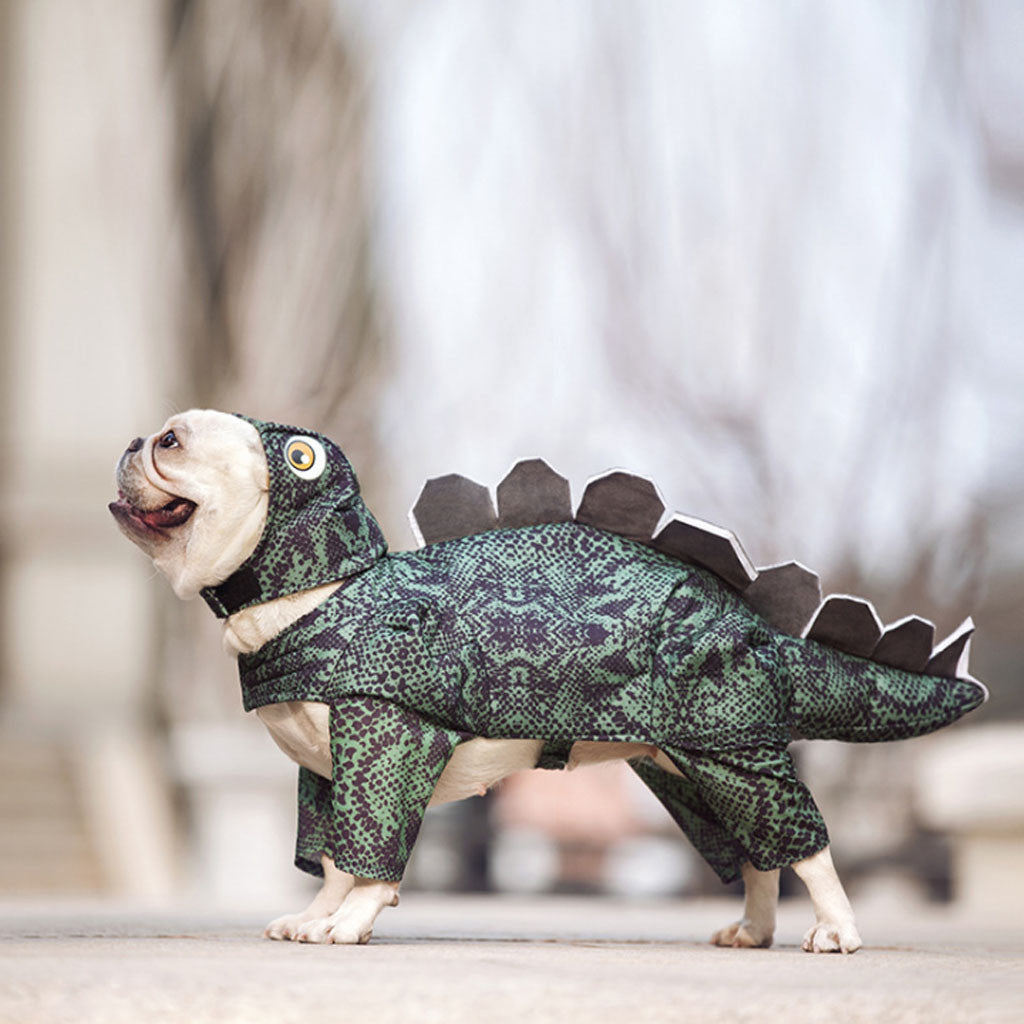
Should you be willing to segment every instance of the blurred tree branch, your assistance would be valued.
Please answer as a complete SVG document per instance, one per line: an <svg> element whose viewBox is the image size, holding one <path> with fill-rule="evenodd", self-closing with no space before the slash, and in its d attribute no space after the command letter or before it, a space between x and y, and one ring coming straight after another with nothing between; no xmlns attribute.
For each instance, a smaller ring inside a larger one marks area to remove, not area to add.
<svg viewBox="0 0 1024 1024"><path fill-rule="evenodd" d="M834 510L816 513L827 531L826 589L878 594L878 576L887 582L879 610L890 620L913 611L935 617L941 633L983 600L990 552L1014 513L992 478L972 482L969 498L951 511L941 502L960 468L950 460L959 392L982 396L1000 383L984 360L972 358L956 303L954 257L963 200L963 168L951 142L965 134L990 146L987 134L961 128L972 113L966 102L964 4L954 3L930 11L916 79L911 79L906 178L891 185L906 205L872 294L857 358L866 365L863 397L836 435L835 467L797 466L779 442L779 420L806 418L805 430L816 429L791 383L803 355L799 338L812 249L800 243L800 230L811 218L838 111L774 82L770 98L748 95L757 80L740 65L718 64L724 83L702 68L681 80L699 88L714 146L700 136L702 122L680 112L687 146L704 154L707 192L685 192L686 181L701 180L690 165L655 195L672 123L651 121L650 95L671 95L670 79L659 78L658 16L629 20L623 11L606 7L594 18L579 80L587 100L570 112L571 123L551 114L544 91L525 89L550 160L562 205L578 237L598 304L603 356L619 388L679 446L680 490L699 496L709 509L735 510L723 524L740 530L742 539L761 564L798 553L800 518L816 500L820 468L835 472ZM767 144L761 122L777 115L777 132L794 146L763 170L765 185L735 198L726 184L736 178L735 163ZM872 515L894 494L906 519L899 556L881 558L870 542ZM826 322L825 350L841 352L843 331ZM752 296L742 315L728 317L745 292ZM684 258L670 254L672 236L683 238ZM704 25L697 16L690 27L698 37ZM759 117L745 121L746 101ZM755 277L737 280L737 265Z"/></svg>
<svg viewBox="0 0 1024 1024"><path fill-rule="evenodd" d="M369 218L365 184L365 92L359 70L340 37L329 0L283 3L266 0L170 0L168 7L168 71L176 109L177 172L184 271L182 331L188 347L190 385L198 401L335 431L358 466L375 464L371 411L379 388L382 346L378 299L373 290L369 264Z"/></svg>

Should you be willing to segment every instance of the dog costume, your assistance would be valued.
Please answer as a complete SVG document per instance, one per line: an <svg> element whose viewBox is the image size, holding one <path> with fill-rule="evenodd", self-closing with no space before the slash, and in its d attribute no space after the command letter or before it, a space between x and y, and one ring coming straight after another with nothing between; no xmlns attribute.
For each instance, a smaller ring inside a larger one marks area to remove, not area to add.
<svg viewBox="0 0 1024 1024"><path fill-rule="evenodd" d="M345 456L325 436L251 419L261 436L270 472L269 517L254 555L230 578L202 595L220 618L279 596L344 579L336 594L238 664L245 708L298 699L330 706L331 780L300 768L297 866L319 876L322 853L354 876L399 881L436 783L457 744L473 737L543 739L540 767L563 767L575 740L620 741L658 746L683 774L670 774L645 757L629 762L724 882L737 879L743 860L764 871L805 859L828 845L827 829L808 791L796 777L787 747L792 736L878 742L921 735L946 725L983 702L985 692L971 681L904 671L781 632L767 623L721 578L642 543L575 521L502 529L390 555Z"/></svg>

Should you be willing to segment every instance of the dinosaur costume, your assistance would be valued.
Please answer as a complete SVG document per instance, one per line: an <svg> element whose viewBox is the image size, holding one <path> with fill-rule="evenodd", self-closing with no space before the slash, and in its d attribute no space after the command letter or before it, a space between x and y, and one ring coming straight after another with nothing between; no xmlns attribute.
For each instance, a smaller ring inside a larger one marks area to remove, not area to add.
<svg viewBox="0 0 1024 1024"><path fill-rule="evenodd" d="M238 664L246 710L282 700L321 701L330 707L332 779L300 769L297 866L319 875L321 853L352 875L387 880L400 880L434 787L456 745L475 736L543 739L542 767L563 767L574 740L605 740L654 744L667 754L683 774L672 775L645 758L629 762L724 881L737 879L744 859L764 871L806 858L828 844L827 830L807 789L797 779L786 747L794 731L802 737L873 741L917 736L947 724L981 703L985 693L970 681L906 672L779 632L716 575L627 538L576 521L524 526L429 545L419 551L389 554L379 529L360 498L355 475L341 451L322 436L251 419L265 446L271 481L267 525L256 552L228 581L202 595L220 617L273 598L344 577L346 583L325 602Z"/></svg>

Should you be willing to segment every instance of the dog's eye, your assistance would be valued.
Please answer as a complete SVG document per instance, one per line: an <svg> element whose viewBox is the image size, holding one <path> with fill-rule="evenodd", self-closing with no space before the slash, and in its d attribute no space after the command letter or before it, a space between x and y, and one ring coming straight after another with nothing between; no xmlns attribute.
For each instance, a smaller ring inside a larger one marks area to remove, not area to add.
<svg viewBox="0 0 1024 1024"><path fill-rule="evenodd" d="M168 431L162 435L158 441L158 445L163 448L172 448L178 446L178 441L173 431Z"/></svg>
<svg viewBox="0 0 1024 1024"><path fill-rule="evenodd" d="M316 438L295 436L287 440L284 448L286 461L290 469L303 479L316 479L323 473L327 462L327 456L322 444Z"/></svg>

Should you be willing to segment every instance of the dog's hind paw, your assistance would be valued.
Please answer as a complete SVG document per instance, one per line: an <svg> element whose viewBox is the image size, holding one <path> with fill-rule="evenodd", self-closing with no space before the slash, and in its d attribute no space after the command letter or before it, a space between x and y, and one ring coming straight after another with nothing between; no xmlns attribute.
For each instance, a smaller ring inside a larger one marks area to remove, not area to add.
<svg viewBox="0 0 1024 1024"><path fill-rule="evenodd" d="M751 921L745 918L720 929L713 934L710 941L713 945L736 948L766 948L772 945L773 932L756 925Z"/></svg>
<svg viewBox="0 0 1024 1024"><path fill-rule="evenodd" d="M337 910L330 915L304 924L298 931L296 939L301 942L332 944L364 944L370 941L375 920L384 906L396 906L399 900L397 883L359 880Z"/></svg>
<svg viewBox="0 0 1024 1024"><path fill-rule="evenodd" d="M818 922L808 930L803 939L802 948L808 952L818 953L839 952L845 954L856 952L863 944L855 925L851 922L840 924L825 922Z"/></svg>
<svg viewBox="0 0 1024 1024"><path fill-rule="evenodd" d="M330 936L327 941L337 944L365 944L369 942L372 936L372 929L363 930L359 927L337 925L330 930Z"/></svg>

